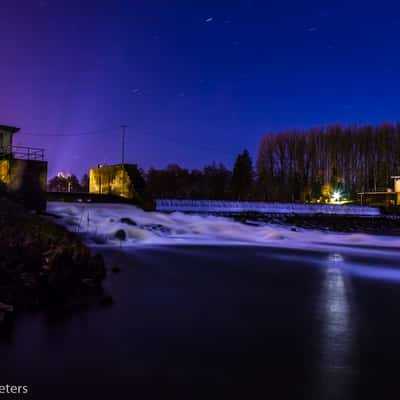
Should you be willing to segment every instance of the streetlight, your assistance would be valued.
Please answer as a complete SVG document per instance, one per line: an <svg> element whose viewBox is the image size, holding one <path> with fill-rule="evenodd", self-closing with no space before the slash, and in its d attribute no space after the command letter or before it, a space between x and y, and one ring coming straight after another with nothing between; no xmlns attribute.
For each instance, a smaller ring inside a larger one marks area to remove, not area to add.
<svg viewBox="0 0 400 400"><path fill-rule="evenodd" d="M339 201L341 197L341 193L337 191L335 191L332 196L332 200L336 202Z"/></svg>

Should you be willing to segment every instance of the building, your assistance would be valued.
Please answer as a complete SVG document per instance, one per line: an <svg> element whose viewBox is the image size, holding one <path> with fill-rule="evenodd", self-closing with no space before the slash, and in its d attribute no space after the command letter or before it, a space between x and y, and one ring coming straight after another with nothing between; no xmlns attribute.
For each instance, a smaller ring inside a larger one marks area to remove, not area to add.
<svg viewBox="0 0 400 400"><path fill-rule="evenodd" d="M19 128L2 125L0 125L0 157L3 157L8 156L11 154L12 148L13 135L19 131Z"/></svg>
<svg viewBox="0 0 400 400"><path fill-rule="evenodd" d="M382 206L387 207L396 206L400 206L400 176L393 176L390 178L394 179L394 190L388 187L386 190L378 191L360 192L358 194L360 198L360 205Z"/></svg>
<svg viewBox="0 0 400 400"><path fill-rule="evenodd" d="M146 192L145 186L145 181L137 165L135 164L124 164L108 165L107 166L99 165L95 168L90 169L89 180L89 193L94 194L105 195L121 197L146 209L154 209L154 204L150 197Z"/></svg>
<svg viewBox="0 0 400 400"><path fill-rule="evenodd" d="M0 184L7 193L15 200L22 203L29 209L41 210L45 210L46 206L47 165L47 163L44 159L44 149L21 146L13 146L13 137L19 130L19 128L4 125L0 125Z"/></svg>

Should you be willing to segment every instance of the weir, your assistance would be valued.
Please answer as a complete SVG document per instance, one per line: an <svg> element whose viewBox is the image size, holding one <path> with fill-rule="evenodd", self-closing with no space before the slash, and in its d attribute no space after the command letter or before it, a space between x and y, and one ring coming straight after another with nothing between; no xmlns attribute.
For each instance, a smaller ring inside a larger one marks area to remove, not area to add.
<svg viewBox="0 0 400 400"><path fill-rule="evenodd" d="M317 204L282 203L266 202L243 202L210 200L187 200L165 199L158 199L156 202L156 210L169 212L178 211L182 212L211 213L244 213L249 212L277 214L293 214L312 215L316 214L339 215L380 216L380 208L351 205Z"/></svg>
<svg viewBox="0 0 400 400"><path fill-rule="evenodd" d="M398 235L386 236L382 235L366 234L361 231L346 233L323 230L319 230L317 225L313 229L293 228L293 224L262 222L258 225L248 224L238 222L231 218L203 213L184 213L148 212L128 204L119 204L48 202L48 212L59 217L56 221L71 230L80 234L90 243L121 246L119 233L123 230L126 240L122 242L122 246L161 245L244 245L242 244L273 247L314 250L324 248L336 254L340 251L340 256L348 252L361 252L365 254L370 251L391 251L400 248L400 240ZM397 225L396 221L390 225ZM381 223L383 218L378 218Z"/></svg>

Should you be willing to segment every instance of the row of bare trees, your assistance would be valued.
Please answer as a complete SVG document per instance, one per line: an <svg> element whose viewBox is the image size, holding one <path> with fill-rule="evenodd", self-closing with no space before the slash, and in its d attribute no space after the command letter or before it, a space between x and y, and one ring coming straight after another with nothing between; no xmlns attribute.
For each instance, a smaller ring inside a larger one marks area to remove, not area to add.
<svg viewBox="0 0 400 400"><path fill-rule="evenodd" d="M320 197L323 193L323 188L329 186L333 191L339 186L346 192L349 197L360 191L373 190L384 190L388 187L392 187L391 175L400 174L400 125L385 124L378 126L351 126L343 127L339 125L330 126L326 128L317 128L306 130L291 130L274 134L266 134L262 139L259 149L256 170L257 179L256 186L256 197L261 200L278 201L302 201Z"/></svg>

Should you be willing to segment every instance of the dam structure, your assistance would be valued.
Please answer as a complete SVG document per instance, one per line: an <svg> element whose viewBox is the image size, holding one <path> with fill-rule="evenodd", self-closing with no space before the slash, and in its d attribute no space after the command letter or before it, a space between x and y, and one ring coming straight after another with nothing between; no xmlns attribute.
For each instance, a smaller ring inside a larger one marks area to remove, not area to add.
<svg viewBox="0 0 400 400"><path fill-rule="evenodd" d="M346 215L369 216L379 216L380 212L379 208L354 205L315 204L289 203L263 202L248 202L230 201L208 200L188 200L166 199L156 199L156 211L171 212L177 211L181 212L206 213L255 213L278 214L292 214L313 215L317 214L332 215Z"/></svg>

